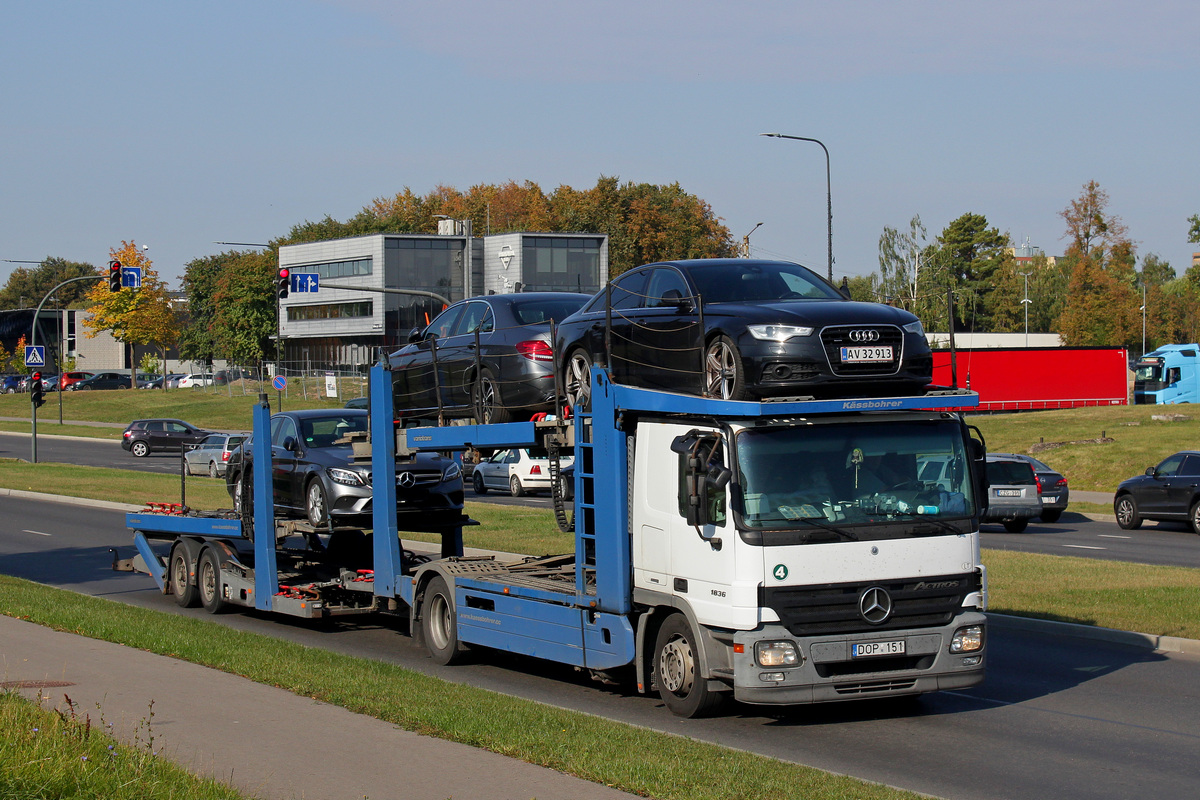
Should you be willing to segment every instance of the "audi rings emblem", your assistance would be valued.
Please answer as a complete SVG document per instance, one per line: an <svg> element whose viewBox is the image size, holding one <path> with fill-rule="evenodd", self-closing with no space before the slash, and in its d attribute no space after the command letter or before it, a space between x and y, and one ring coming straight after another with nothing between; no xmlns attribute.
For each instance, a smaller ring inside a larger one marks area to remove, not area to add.
<svg viewBox="0 0 1200 800"><path fill-rule="evenodd" d="M858 343L865 343L878 341L880 337L879 330L863 329L861 330L851 330L848 335L849 340Z"/></svg>
<svg viewBox="0 0 1200 800"><path fill-rule="evenodd" d="M861 616L870 624L879 625L887 621L891 616L893 608L892 598L886 590L880 587L874 586L863 591L859 599L859 608Z"/></svg>
<svg viewBox="0 0 1200 800"><path fill-rule="evenodd" d="M412 488L416 483L416 478L414 474L406 471L397 475L397 485L403 488Z"/></svg>

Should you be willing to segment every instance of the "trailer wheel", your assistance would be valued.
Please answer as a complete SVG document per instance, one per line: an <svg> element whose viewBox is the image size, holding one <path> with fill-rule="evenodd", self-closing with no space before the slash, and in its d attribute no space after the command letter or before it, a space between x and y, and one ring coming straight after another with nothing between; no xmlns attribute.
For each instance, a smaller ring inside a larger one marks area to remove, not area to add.
<svg viewBox="0 0 1200 800"><path fill-rule="evenodd" d="M195 583L190 581L188 556L186 548L181 545L174 548L171 554L169 565L169 571L170 587L176 603L179 607L189 608L197 606L199 602L199 590Z"/></svg>
<svg viewBox="0 0 1200 800"><path fill-rule="evenodd" d="M466 648L458 641L453 595L442 576L435 576L426 587L423 617L424 635L426 647L434 661L442 665L452 665L461 661Z"/></svg>
<svg viewBox="0 0 1200 800"><path fill-rule="evenodd" d="M1131 495L1122 495L1116 499L1114 506L1115 517L1120 528L1127 530L1133 530L1140 527L1142 520L1138 512L1137 503Z"/></svg>
<svg viewBox="0 0 1200 800"><path fill-rule="evenodd" d="M706 716L723 700L722 693L710 691L705 677L699 673L699 660L696 639L686 618L681 614L675 613L665 620L657 634L654 654L654 680L661 698L672 713L685 718L694 718Z"/></svg>
<svg viewBox="0 0 1200 800"><path fill-rule="evenodd" d="M212 614L218 614L225 610L228 604L223 597L223 591L219 560L216 553L213 549L209 548L203 551L200 557L197 572L197 582L201 602L206 611Z"/></svg>

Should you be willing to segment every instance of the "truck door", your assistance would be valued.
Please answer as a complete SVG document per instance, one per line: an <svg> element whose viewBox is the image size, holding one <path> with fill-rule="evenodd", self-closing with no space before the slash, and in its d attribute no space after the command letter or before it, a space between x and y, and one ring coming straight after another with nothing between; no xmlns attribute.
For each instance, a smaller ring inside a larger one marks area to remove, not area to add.
<svg viewBox="0 0 1200 800"><path fill-rule="evenodd" d="M684 426L648 423L639 426L635 459L634 532L634 570L635 586L672 594L691 607L699 621L719 625L728 625L729 590L734 573L735 532L728 509L729 486L704 486L703 498L712 521L699 527L687 523L687 476L689 455L672 452L671 445L675 437L693 430ZM728 467L727 449L719 431L705 431L698 439L699 452L715 464Z"/></svg>

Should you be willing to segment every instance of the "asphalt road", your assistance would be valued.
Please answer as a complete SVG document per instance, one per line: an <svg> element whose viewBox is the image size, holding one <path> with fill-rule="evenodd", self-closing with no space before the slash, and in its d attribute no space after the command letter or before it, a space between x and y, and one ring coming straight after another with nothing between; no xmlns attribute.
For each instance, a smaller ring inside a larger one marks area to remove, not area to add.
<svg viewBox="0 0 1200 800"><path fill-rule="evenodd" d="M947 798L1124 798L1149 792L1157 796L1190 796L1200 779L1200 689L1200 657L1163 654L1083 639L1020 632L994 625L989 632L989 675L984 684L969 691L938 694L911 701L871 701L774 711L732 704L723 716L707 720L680 720L669 714L657 699L597 684L566 667L485 651L471 665L438 668L406 637L404 620L382 617L319 626L251 612L214 616L221 624L393 663L453 680ZM155 590L148 576L110 572L112 546L132 556L131 538L120 513L90 508L83 527L78 506L7 497L4 501L6 524L0 531L0 572L168 612L206 618L202 609L183 610Z"/></svg>
<svg viewBox="0 0 1200 800"><path fill-rule="evenodd" d="M1023 533L1008 533L999 525L981 525L981 546L986 548L1027 552L1196 568L1200 567L1200 538L1184 524L1169 522L1146 522L1138 530L1122 530L1114 520L1091 519L1068 512L1056 523L1032 522Z"/></svg>

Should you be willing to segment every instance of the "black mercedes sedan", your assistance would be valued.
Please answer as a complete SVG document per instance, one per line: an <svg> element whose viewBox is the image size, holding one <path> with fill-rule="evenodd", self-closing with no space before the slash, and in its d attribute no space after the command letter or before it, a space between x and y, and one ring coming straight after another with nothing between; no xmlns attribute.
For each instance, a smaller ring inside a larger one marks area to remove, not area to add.
<svg viewBox="0 0 1200 800"><path fill-rule="evenodd" d="M307 519L314 527L326 526L331 520L340 525L371 525L373 476L369 460L355 458L352 442L355 434L366 434L368 412L360 409L318 409L278 412L271 416L272 486L276 514ZM433 526L461 524L464 493L461 467L457 462L433 453L417 453L411 461L396 461L397 513L403 530L425 530ZM226 471L226 483L236 511L241 514L252 485L253 451L250 436L230 457Z"/></svg>
<svg viewBox="0 0 1200 800"><path fill-rule="evenodd" d="M391 355L394 406L397 417L434 416L440 407L445 415L460 417L474 416L479 423L499 423L530 418L534 413L553 411L555 395L554 360L550 337L551 321L561 322L591 299L585 294L550 292L530 292L474 297L451 305L423 329L414 329L409 336L409 344Z"/></svg>
<svg viewBox="0 0 1200 800"><path fill-rule="evenodd" d="M563 370L566 396L571 405L588 403L590 366L602 361L609 365L614 382L734 400L803 396L824 397L922 393L932 378L932 357L920 321L907 311L881 304L850 301L824 279L797 263L744 259L702 259L649 264L622 274L558 327L554 352Z"/></svg>

